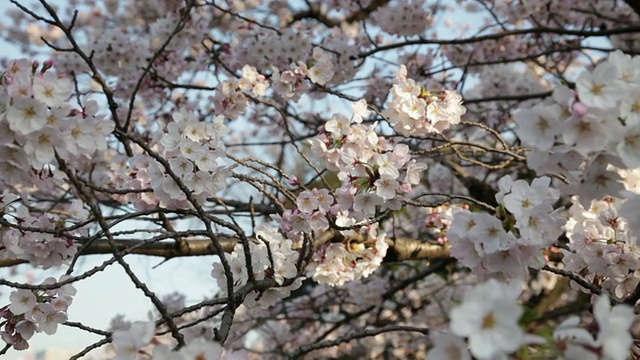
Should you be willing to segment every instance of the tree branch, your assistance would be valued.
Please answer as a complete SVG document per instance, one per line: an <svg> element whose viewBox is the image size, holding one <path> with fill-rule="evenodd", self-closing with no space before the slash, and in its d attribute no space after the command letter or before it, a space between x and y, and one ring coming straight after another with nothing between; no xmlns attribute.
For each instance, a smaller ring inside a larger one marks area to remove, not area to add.
<svg viewBox="0 0 640 360"><path fill-rule="evenodd" d="M297 359L310 352L320 349L339 345L340 344L367 337L374 336L387 332L398 331L418 332L428 336L429 332L429 329L410 326L396 325L391 325L381 328L367 329L357 332L350 333L332 340L324 341L302 346L289 357L289 359Z"/></svg>
<svg viewBox="0 0 640 360"><path fill-rule="evenodd" d="M181 257L215 255L219 254L210 239L184 239L180 246L174 241L164 241L147 244L145 240L114 240L115 245L120 252L139 255L156 256L168 259ZM426 260L445 259L450 257L449 246L443 246L424 242L417 239L403 238L387 239L389 247L385 262L394 262L408 260ZM83 249L83 255L106 255L114 253L106 239L96 241L89 246ZM219 236L220 243L225 252L231 252L238 242L240 238L229 236ZM0 260L0 267L10 267L29 262L19 259ZM320 236L321 242L330 242L338 236L329 232Z"/></svg>

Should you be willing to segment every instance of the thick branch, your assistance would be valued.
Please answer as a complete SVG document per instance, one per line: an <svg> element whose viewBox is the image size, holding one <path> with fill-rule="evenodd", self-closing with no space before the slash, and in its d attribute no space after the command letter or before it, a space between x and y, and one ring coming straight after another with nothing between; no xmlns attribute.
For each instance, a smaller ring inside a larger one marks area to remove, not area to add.
<svg viewBox="0 0 640 360"><path fill-rule="evenodd" d="M413 39L402 42L394 43L377 47L373 49L363 52L354 57L354 60L366 58L377 53L415 45L457 45L470 44L488 41L494 41L510 36L544 34L567 35L586 37L597 37L626 34L634 34L640 31L640 26L630 26L618 28L602 30L581 30L561 28L537 27L509 30L497 33L477 36L459 39Z"/></svg>
<svg viewBox="0 0 640 360"><path fill-rule="evenodd" d="M180 257L216 255L217 251L210 239L183 239L179 246L176 241L165 241L146 244L144 240L114 240L118 250L125 253L161 257L168 259ZM425 243L417 239L403 238L387 239L389 247L385 262L394 262L406 260L429 260L449 258L449 247ZM83 248L81 255L112 254L113 250L107 241L103 239L94 242L90 246ZM220 242L225 252L231 252L239 240L235 237L219 236ZM0 260L0 267L9 267L29 262L25 260ZM333 239L326 239L326 236L321 236L323 242L329 242Z"/></svg>
<svg viewBox="0 0 640 360"><path fill-rule="evenodd" d="M448 243L444 245L440 245L423 242L419 240L408 238L398 238L396 239L388 239L389 247L384 260L386 262L394 262L406 260L413 260L422 259L426 260L445 259L450 257L450 247Z"/></svg>

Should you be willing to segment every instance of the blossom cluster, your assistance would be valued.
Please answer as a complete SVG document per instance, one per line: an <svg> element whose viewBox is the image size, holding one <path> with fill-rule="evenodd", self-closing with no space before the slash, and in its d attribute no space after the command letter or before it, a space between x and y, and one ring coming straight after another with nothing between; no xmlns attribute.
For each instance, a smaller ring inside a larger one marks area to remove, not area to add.
<svg viewBox="0 0 640 360"><path fill-rule="evenodd" d="M228 131L222 116L217 116L210 122L202 122L191 112L183 110L172 113L172 121L163 129L154 134L154 139L160 146L158 152L168 162L168 169L148 154L140 152L131 157L117 154L110 165L113 170L110 174L111 178L108 185L110 188L149 189L154 190L138 193L130 193L124 196L114 195L120 201L134 203L138 208L145 209L158 204L173 208L190 207L187 197L187 192L199 201L203 201L225 187L230 171L225 161L225 146L221 139ZM189 191L185 192L169 172L169 169Z"/></svg>
<svg viewBox="0 0 640 360"><path fill-rule="evenodd" d="M453 220L447 234L448 239L451 244L451 253L463 265L472 269L479 275L500 275L505 278L520 278L526 275L528 267L539 268L543 266L545 261L541 250L554 243L562 232L562 226L565 220L553 206L560 195L559 191L550 187L551 179L547 177L535 178L530 185L524 180L514 180L508 175L499 180L500 191L496 195L496 199L501 205L499 211L500 219L485 212L471 212L467 210L461 210L454 213Z"/></svg>
<svg viewBox="0 0 640 360"><path fill-rule="evenodd" d="M291 64L290 69L280 71L277 67L271 67L271 87L274 91L277 94L284 99L289 99L298 102L302 94L306 93L311 87L308 81L306 81L308 73L306 66L295 64Z"/></svg>
<svg viewBox="0 0 640 360"><path fill-rule="evenodd" d="M324 85L332 79L334 75L334 61L333 59L334 55L324 50L319 47L313 47L313 64L308 70L308 76L311 81L320 85Z"/></svg>
<svg viewBox="0 0 640 360"><path fill-rule="evenodd" d="M425 226L428 234L435 238L441 245L448 241L446 235L447 231L451 226L453 218L454 209L458 208L458 206L453 206L449 204L446 204L441 206L425 209L427 214L425 221ZM468 208L468 205L462 205L461 208Z"/></svg>
<svg viewBox="0 0 640 360"><path fill-rule="evenodd" d="M73 161L79 157L89 158L95 151L106 151L108 136L114 128L114 124L98 113L99 107L95 100L87 100L82 109L73 109L68 102L73 89L73 84L70 79L56 74L51 68L52 64L48 62L41 66L36 62L32 62L26 59L13 60L0 79L0 151L3 155L0 159L1 181L7 184L14 184L22 182L30 167L40 169L47 165L52 164L56 153L65 160Z"/></svg>
<svg viewBox="0 0 640 360"><path fill-rule="evenodd" d="M573 196L566 229L569 240L568 249L563 251L563 261L567 270L584 275L587 281L599 284L614 296L620 299L629 295L640 281L640 276L636 272L640 259L637 247L638 232L634 225L637 213L638 192L636 168L640 163L640 134L640 72L638 68L640 57L627 55L617 50L595 66L594 70L582 72L577 78L574 91L563 85L555 88L551 102L520 111L515 115L516 133L525 145L533 149L527 156L528 165L538 172L553 172L564 176L569 185L560 187L561 192Z"/></svg>
<svg viewBox="0 0 640 360"><path fill-rule="evenodd" d="M424 7L424 3L412 0L399 0L379 9L373 14L373 21L385 32L399 36L404 36L421 35L433 23L430 15Z"/></svg>
<svg viewBox="0 0 640 360"><path fill-rule="evenodd" d="M7 228L1 227L2 231L0 255L0 259L21 259L29 261L33 265L41 266L46 269L63 264L71 259L77 252L77 245L69 233L56 234L56 230L59 226L59 219L45 214L31 215L26 206L19 206L16 211L8 215L4 215L9 223L16 224L26 229L39 229L35 231L21 231L14 227Z"/></svg>
<svg viewBox="0 0 640 360"><path fill-rule="evenodd" d="M540 104L530 109L523 109L515 115L516 128L515 132L525 145L533 150L527 154L527 165L539 173L555 173L564 175L571 185L562 191L566 194L579 195L583 206L587 207L592 199L598 200L606 196L618 196L619 191L623 190L620 177L610 166L611 163L619 168L633 168L640 165L640 75L639 67L640 56L632 57L617 51L609 54L608 58L597 65L592 72L584 71L577 77L575 91L563 85L554 89L551 103Z"/></svg>
<svg viewBox="0 0 640 360"><path fill-rule="evenodd" d="M407 77L407 68L403 65L397 73L391 91L392 99L383 113L394 125L394 129L397 133L407 136L426 135L432 133L440 133L460 122L460 117L466 113L465 107L461 105L462 97L455 91L445 90L438 92L432 92L423 88L412 79Z"/></svg>
<svg viewBox="0 0 640 360"><path fill-rule="evenodd" d="M363 99L354 104L354 116L350 119L340 114L335 114L325 125L325 133L311 140L312 147L327 165L330 170L337 171L342 184L336 191L336 203L356 221L360 221L366 217L373 217L387 209L396 210L402 205L398 196L411 192L412 186L420 183L420 173L426 169L426 165L411 158L409 147L405 144L392 144L375 132L376 124L368 126L362 123L363 117L370 114ZM345 227L351 224L337 224Z"/></svg>
<svg viewBox="0 0 640 360"><path fill-rule="evenodd" d="M250 64L261 71L271 71L275 78L271 79L275 84L279 79L286 84L294 84L293 79L300 75L319 85L324 85L332 79L337 69L339 69L340 62L333 53L342 53L336 50L332 52L326 51L319 47L313 47L308 40L299 36L294 30L289 29L280 34L270 33L257 35L252 33L246 38L236 40L245 46L237 46L236 50L223 57L231 62L232 66L246 68ZM301 95L288 91L277 91L286 98ZM299 90L306 91L308 86L294 86ZM348 58L345 53L344 58Z"/></svg>
<svg viewBox="0 0 640 360"><path fill-rule="evenodd" d="M233 274L234 284L234 289L239 289L248 282L249 276L247 262L251 264L251 277L255 280L262 280L266 278L273 278L280 287L271 288L259 294L253 291L248 295L244 304L248 306L268 307L274 305L276 301L287 296L301 285L302 277L298 277L299 272L296 265L299 254L292 248L293 242L289 239L285 239L276 228L263 224L256 228L256 242L248 242L249 254L245 253L244 245L240 243L235 246L233 252L225 255ZM214 262L211 275L216 281L222 295L226 294L227 290L225 270L220 262ZM291 283L285 284L285 280L295 280Z"/></svg>
<svg viewBox="0 0 640 360"><path fill-rule="evenodd" d="M157 360L185 360L196 359L209 360L234 359L234 352L230 351L225 351L221 345L217 342L206 340L201 337L192 340L184 347L177 351L172 351L168 344L164 343L162 338L156 335L156 324L154 320L148 321L138 321L131 323L122 323L122 327L114 330L112 336L112 344L114 348L115 355L109 359L114 360L132 360L139 359L141 354L150 354L150 359Z"/></svg>
<svg viewBox="0 0 640 360"><path fill-rule="evenodd" d="M310 52L312 45L310 39L304 34L290 28L279 33L273 32L258 32L254 30L250 30L245 32L237 31L235 35L241 34L232 43L230 49L223 55L223 59L232 66L239 69L246 64L250 64L261 70L266 70L272 66L281 69L288 68L292 60L297 61L303 60L308 52Z"/></svg>
<svg viewBox="0 0 640 360"><path fill-rule="evenodd" d="M341 286L347 282L368 277L380 266L387 252L388 246L385 233L377 233L377 226L370 226L361 229L357 232L353 230L342 232L346 239L343 243L325 243L316 250L307 271L316 282L333 286Z"/></svg>
<svg viewBox="0 0 640 360"><path fill-rule="evenodd" d="M637 69L638 58L614 51L591 72L584 72L577 77L575 92L564 86L557 87L553 94L553 103L537 105L516 114L516 133L526 146L534 149L528 156L528 165L538 172L552 172L563 175L570 185L562 188L565 194L574 194L567 221L554 206L562 193L550 187L551 179L547 177L537 178L530 183L505 176L498 183L496 216L466 211L457 211L447 235L451 245L451 253L464 265L474 269L474 274L496 276L508 279L526 276L526 267L539 268L544 262L540 251L555 242L565 229L569 239L568 248L562 251L566 271L584 275L586 281L598 285L619 299L625 298L635 290L640 280L636 274L639 263L636 226L631 220L638 214L637 175L635 170L622 170L640 165L637 144L639 102L640 74ZM520 290L492 279L468 292L460 305L451 311L451 334L436 333L431 336L434 346L431 356L470 358L463 336L467 337L471 354L478 359L500 358L515 351L522 345L541 345L545 340L525 336L517 321L524 311L516 303ZM597 326L597 335L579 326L580 320L574 316L567 319L555 329L550 347L568 359L626 359L633 341L629 331L634 317L633 311L627 304L611 307L608 296L602 295L595 300L593 313Z"/></svg>
<svg viewBox="0 0 640 360"><path fill-rule="evenodd" d="M197 70L197 62L193 59L206 57L205 51L195 49L192 45L202 42L211 15L204 12L194 13L188 20L188 25L183 31L173 34L175 29L180 20L178 12L174 10L158 14L143 21L138 17L125 23L120 27L108 27L100 32L100 26L84 28L87 41L79 42L78 47L87 55L91 54L93 62L107 78L113 82L113 90L117 97L124 98L131 96L149 61L169 37L173 35L172 40L159 55L154 67L156 73L168 81L172 81L183 72ZM89 70L83 59L72 52L60 52L55 55L55 59L62 71L79 73L79 70ZM148 76L139 91L151 96L156 95L162 96L162 91L156 94L153 86L148 86L155 82ZM149 32L143 33L133 31L132 24L140 25L144 21ZM140 14L144 9L135 9L133 13ZM63 40L59 43L65 47L70 46ZM189 54L190 62L185 54Z"/></svg>
<svg viewBox="0 0 640 360"><path fill-rule="evenodd" d="M404 144L393 145L375 133L376 124L368 126L363 124L363 117L369 116L370 112L365 101L361 100L353 104L354 114L351 120L342 114L336 114L325 125L325 133L311 140L311 145L331 170L337 171L342 184L332 195L327 189L315 189L304 191L298 195L295 208L284 213L281 220L281 227L291 239L299 239L303 232L313 232L317 234L329 229L331 223L337 225L345 237L350 237L352 230L367 225L368 218L374 217L387 210L398 210L401 206L401 196L411 192L411 186L420 183L420 174L427 166L412 159L408 146ZM361 241L355 245L330 243L321 247L316 255L312 277L320 282L334 285L367 276L378 266L386 253L387 245L382 235L372 235L372 246L365 246ZM372 234L375 229L369 228L365 233Z"/></svg>
<svg viewBox="0 0 640 360"><path fill-rule="evenodd" d="M75 288L70 283L51 290L38 291L19 289L12 292L9 297L10 305L0 308L0 326L4 328L0 333L1 339L18 351L29 348L28 342L34 334L43 332L50 336L56 332L58 324L67 321L67 311L76 292ZM46 286L58 283L55 278L46 278L42 284ZM62 276L59 281L63 281L68 277Z"/></svg>
<svg viewBox="0 0 640 360"><path fill-rule="evenodd" d="M623 360L628 359L630 348L634 341L630 331L635 315L633 308L623 304L611 306L608 296L602 295L595 300L593 307L593 313L598 331L595 337L585 329L579 326L579 317L571 316L558 325L554 331L553 335L555 342L555 347L562 351L566 359L602 359Z"/></svg>
<svg viewBox="0 0 640 360"><path fill-rule="evenodd" d="M297 196L295 209L287 210L282 215L281 227L288 235L292 239L299 238L305 232L314 232L318 234L329 229L330 225L328 216L335 212L334 198L330 193L328 189L320 189L314 188L309 191L303 191Z"/></svg>
<svg viewBox="0 0 640 360"><path fill-rule="evenodd" d="M569 240L568 249L563 251L563 261L566 269L575 273L584 274L587 281L599 284L617 298L621 299L629 295L640 282L640 274L637 270L640 266L640 251L638 247L636 235L629 230L628 222L633 219L632 213L625 213L621 207L626 203L619 199L609 198L599 201L593 200L590 207L585 209L574 197L573 204L569 210L571 215L566 227Z"/></svg>
<svg viewBox="0 0 640 360"><path fill-rule="evenodd" d="M235 118L244 113L245 109L248 105L248 100L245 93L249 93L254 96L264 96L269 86L269 84L264 75L260 74L253 66L245 65L242 70L242 76L240 79L232 78L222 82L218 87L215 95L210 98L214 105L217 113L223 115L228 118Z"/></svg>
<svg viewBox="0 0 640 360"><path fill-rule="evenodd" d="M232 68L240 68L248 64L263 72L270 70L275 74L282 72L292 71L298 75L303 75L312 82L323 86L329 82L339 84L353 78L358 69L354 66L354 60L357 53L354 47L358 44L358 39L352 40L351 36L345 36L339 32L328 35L319 46L313 46L309 38L303 37L305 32L289 28L277 34L273 32L257 32L252 30L234 33L237 37L230 43L235 46L224 53L222 58L229 62ZM302 92L310 88L306 87L298 87Z"/></svg>

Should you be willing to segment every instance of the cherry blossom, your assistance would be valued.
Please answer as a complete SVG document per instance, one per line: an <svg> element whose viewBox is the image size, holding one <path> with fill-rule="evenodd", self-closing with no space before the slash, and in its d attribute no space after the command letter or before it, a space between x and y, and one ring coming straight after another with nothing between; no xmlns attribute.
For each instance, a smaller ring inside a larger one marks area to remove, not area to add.
<svg viewBox="0 0 640 360"><path fill-rule="evenodd" d="M521 291L519 282L503 284L491 279L490 281L478 286L466 293L462 303L451 311L451 331L456 335L469 337L469 345L472 354L481 359L491 359L496 358L503 354L513 352L522 344L524 335L517 322L522 313L522 309L518 305L516 301Z"/></svg>
<svg viewBox="0 0 640 360"><path fill-rule="evenodd" d="M136 359L139 351L150 342L155 332L155 327L153 322L143 322L139 321L131 324L129 328L125 330L118 330L113 332L113 343L116 349L116 356L112 358L113 360Z"/></svg>

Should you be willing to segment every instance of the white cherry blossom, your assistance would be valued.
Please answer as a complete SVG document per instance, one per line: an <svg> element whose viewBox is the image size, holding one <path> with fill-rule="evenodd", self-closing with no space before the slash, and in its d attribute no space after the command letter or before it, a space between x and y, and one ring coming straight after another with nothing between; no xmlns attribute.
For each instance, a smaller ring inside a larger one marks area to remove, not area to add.
<svg viewBox="0 0 640 360"><path fill-rule="evenodd" d="M592 73L588 72L582 72L576 81L576 87L580 97L581 101L592 107L603 109L608 109L614 107L616 103L621 97L623 93L621 88L610 80L617 78L618 72L615 66L608 62L603 62L597 66Z"/></svg>
<svg viewBox="0 0 640 360"><path fill-rule="evenodd" d="M492 279L484 283L476 286L465 294L462 303L451 310L451 331L456 335L468 337L470 350L473 355L480 359L494 359L504 354L508 354L518 349L524 341L524 334L517 322L523 312L522 308L518 305L517 300L521 290L521 283L515 282L505 284Z"/></svg>

